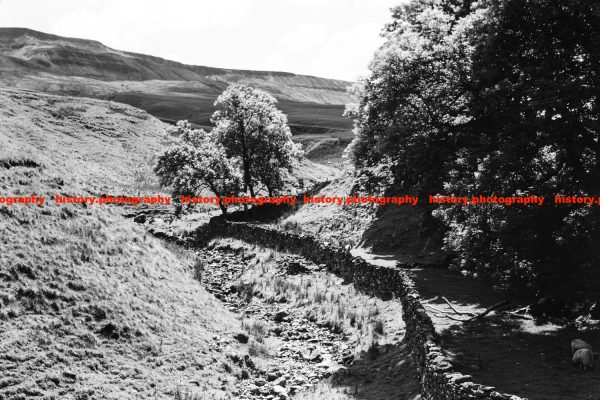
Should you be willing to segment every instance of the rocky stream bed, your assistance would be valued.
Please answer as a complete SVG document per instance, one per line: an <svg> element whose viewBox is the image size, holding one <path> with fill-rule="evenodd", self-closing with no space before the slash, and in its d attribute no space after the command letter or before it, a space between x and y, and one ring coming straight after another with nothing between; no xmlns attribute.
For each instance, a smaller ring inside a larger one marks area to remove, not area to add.
<svg viewBox="0 0 600 400"><path fill-rule="evenodd" d="M235 378L236 392L240 399L285 399L311 387L326 378L343 376L347 367L360 355L376 352L379 345L402 339L403 326L393 326L393 314L386 320L380 313L387 307L380 302L356 293L351 285L346 285L338 278L325 271L325 265L316 265L299 256L254 248L236 241L219 241L196 251L195 277L218 299L240 317L243 330L226 337L214 337L215 346L229 357L230 364L225 366ZM240 344L247 345L247 354L242 354L231 349Z"/></svg>

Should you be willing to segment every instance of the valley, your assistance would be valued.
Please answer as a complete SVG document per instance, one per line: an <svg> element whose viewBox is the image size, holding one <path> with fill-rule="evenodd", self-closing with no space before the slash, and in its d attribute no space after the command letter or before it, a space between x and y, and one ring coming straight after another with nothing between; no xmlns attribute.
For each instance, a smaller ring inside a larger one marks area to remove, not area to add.
<svg viewBox="0 0 600 400"><path fill-rule="evenodd" d="M290 127L298 142L303 144L309 158L327 163L338 163L344 148L352 138L352 122L343 116L344 106L352 100L347 93L350 82L299 75L283 72L233 70L187 65L155 57L112 49L98 42L57 36L22 28L0 28L0 86L27 89L56 94L112 100L139 108L167 123L175 123L179 120L187 119L196 127L210 129L215 100L229 84L235 83L251 85L265 90L277 98L279 107L288 117Z"/></svg>
<svg viewBox="0 0 600 400"><path fill-rule="evenodd" d="M598 388L598 377L570 367L563 356L563 342L575 334L600 347L593 333L583 334L551 324L518 323L503 313L494 313L479 325L456 322L440 296L446 296L454 307L475 315L499 300L486 287L437 268L446 258L434 241L415 230L414 207L379 208L375 204L353 205L305 204L260 226L286 234L305 235L307 257L254 235L263 245L223 236L189 246L185 240L198 240L210 229L209 220L220 212L214 205L198 204L177 218L165 205L57 204L51 201L38 206L21 204L0 207L0 228L11 235L4 236L0 282L1 315L0 342L0 367L7 372L1 381L0 398L25 399L34 396L98 399L157 398L176 399L388 399L418 400L421 392L414 355L421 347L406 322L411 320L409 296L395 298L384 291L374 296L371 281L339 271L334 258L321 257L317 249L353 249L345 257L363 257L375 274L402 267L422 296L418 301L445 348L438 356L451 363L454 376L464 390L472 390L476 382L538 400L547 392L560 399L584 398L589 388ZM167 125L135 108L106 101L58 96L25 90L1 89L1 186L5 192L48 198L78 194L91 199L103 193L170 196L158 186L149 169L155 154L171 142L163 134ZM322 197L353 192L352 170L341 171L302 159L289 183L298 190L319 186L313 196ZM513 384L526 370L529 388ZM378 285L404 286L391 280L374 278ZM518 350L498 356L504 347L513 345ZM567 390L574 379L587 383ZM544 348L544 358L537 359L539 349ZM25 251L34 245L39 252Z"/></svg>
<svg viewBox="0 0 600 400"><path fill-rule="evenodd" d="M214 4L191 2L188 7L210 11L167 19L161 14L150 31L141 30L146 14L134 24L123 3L96 2L100 22L113 12L115 31L135 33L154 46L130 46L186 60L235 60L229 65L277 66L329 76L356 76L365 71L356 82L279 71L221 68L190 64L109 47L108 43L132 44L72 27L49 32L82 32L82 37L102 37L107 43L50 34L26 28L0 27L0 400L596 400L600 392L600 338L599 208L593 207L600 169L597 46L600 6L595 2L411 0L386 11L385 25L359 2L338 2L329 23L312 24L320 4L286 3L284 15L274 4ZM88 4L56 2L47 9L62 15L56 24L86 15ZM194 29L173 34L171 23L191 23ZM20 8L18 1L0 0L2 12ZM269 30L268 40L251 39L261 29ZM374 50L370 63L353 56Z"/></svg>
<svg viewBox="0 0 600 400"><path fill-rule="evenodd" d="M25 399L35 396L53 398L119 399L160 398L172 399L287 398L293 394L318 398L325 392L346 399L360 398L364 392L380 400L402 388L410 400L418 397L418 383L404 373L413 369L403 338L402 320L397 318L399 304L364 296L319 266L295 256L224 239L196 252L154 237L139 222L158 225L157 217L171 219L169 212L153 215L153 207L111 204L63 203L51 201L39 206L20 204L0 207L0 230L12 233L2 238L0 289L0 367L4 372L0 383L0 399ZM7 193L30 193L47 198L78 195L89 198L117 191L127 196L163 193L140 166L149 165L158 150L169 143L162 134L167 124L129 106L97 100L57 96L25 90L0 89L1 161L0 187ZM295 171L307 188L332 176L334 171L304 159ZM374 373L373 365L388 368L401 360L406 371L383 376ZM215 215L216 207L198 205L190 217ZM134 221L123 216L136 208L150 216Z"/></svg>

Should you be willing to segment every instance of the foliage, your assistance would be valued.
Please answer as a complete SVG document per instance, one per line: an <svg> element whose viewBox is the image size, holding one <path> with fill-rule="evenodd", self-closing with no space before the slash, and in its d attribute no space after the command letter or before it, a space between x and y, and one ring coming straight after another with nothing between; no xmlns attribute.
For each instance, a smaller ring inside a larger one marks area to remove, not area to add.
<svg viewBox="0 0 600 400"><path fill-rule="evenodd" d="M600 237L600 219L596 208L552 206L554 194L575 195L598 195L600 182L600 141L598 129L599 52L597 46L600 35L600 3L592 0L576 0L568 2L535 0L466 1L456 0L414 0L393 10L393 20L384 31L386 41L371 64L371 75L355 87L358 104L348 107L346 114L354 118L356 138L350 147L355 166L363 170L386 164L393 172L395 186L405 191L416 190L422 194L493 195L546 195L546 206L513 206L489 205L440 207L433 214L444 223L446 248L456 255L453 267L467 274L487 280L499 288L522 289L553 304L553 311L578 311L600 301L597 289L600 279L596 270L600 256L594 245Z"/></svg>
<svg viewBox="0 0 600 400"><path fill-rule="evenodd" d="M490 3L489 18L473 59L474 100L471 109L473 120L469 144L453 163L447 182L447 190L454 192L535 195L546 195L546 203L552 203L554 194L573 195L597 195L600 184L600 155L597 99L600 82L597 71L600 60L597 45L600 32L600 4L592 1L579 0L567 3L535 1L506 1ZM492 280L503 287L520 287L552 301L554 312L569 304L578 308L591 306L598 301L599 273L594 270L600 258L595 245L600 237L599 212L596 208L547 204L543 207L504 207L498 206L459 208L438 211L450 228L446 241L448 248L458 253L456 267Z"/></svg>
<svg viewBox="0 0 600 400"><path fill-rule="evenodd" d="M255 186L260 183L264 184L270 196L283 186L281 170L290 168L292 157L299 155L299 151L291 140L291 133L287 123L287 118L276 106L276 99L264 91L241 85L231 85L225 91L215 102L215 106L221 108L212 115L212 121L215 125L214 133L216 140L224 146L228 157L235 157L241 160L244 189L248 189L251 195L255 196Z"/></svg>
<svg viewBox="0 0 600 400"><path fill-rule="evenodd" d="M414 17L415 25L410 22L411 16L397 21L394 30L371 64L371 76L354 88L360 100L359 104L347 108L347 115L354 117L356 138L352 146L352 158L358 167L370 167L380 163L390 164L396 177L396 181L404 188L424 192L440 190L446 164L457 148L457 133L463 125L469 122L469 108L470 94L468 90L472 47L468 40L468 31L475 23L470 19L471 26L453 26L453 18L438 9L427 9Z"/></svg>
<svg viewBox="0 0 600 400"><path fill-rule="evenodd" d="M214 104L221 109L214 113L212 119L215 127L210 133L193 129L187 121L179 121L175 127L169 128L167 134L171 137L179 137L178 141L161 155L155 168L162 185L172 187L175 196L196 194L203 189L208 189L219 197L227 196L249 191L251 196L256 196L256 186L262 183L271 196L284 185L283 171L291 168L293 158L302 154L299 148L292 142L290 129L287 125L287 118L276 106L276 100L266 92L241 85L230 85ZM226 210L225 205L219 204L224 214Z"/></svg>
<svg viewBox="0 0 600 400"><path fill-rule="evenodd" d="M226 156L225 148L214 140L213 136L203 130L194 130L187 121L179 121L176 126L169 128L167 133L172 136L178 136L179 140L160 155L154 170L159 177L162 186L172 186L174 196L187 195L195 195L204 189L210 190L217 196L225 196L239 193L241 181L235 161ZM223 204L219 204L223 213L226 214L226 208Z"/></svg>

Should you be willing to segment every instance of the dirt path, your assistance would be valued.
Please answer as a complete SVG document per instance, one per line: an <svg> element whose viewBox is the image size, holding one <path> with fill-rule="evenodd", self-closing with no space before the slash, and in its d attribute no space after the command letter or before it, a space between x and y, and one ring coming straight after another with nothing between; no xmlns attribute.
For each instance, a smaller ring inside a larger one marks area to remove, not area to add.
<svg viewBox="0 0 600 400"><path fill-rule="evenodd" d="M432 307L447 312L452 311L442 297L446 297L457 310L479 314L504 298L481 283L438 268L420 268L406 270L418 287L422 300L442 340L442 345L458 371L472 376L476 382L496 387L499 391L510 393L533 400L597 400L600 396L600 371L583 371L572 366L570 359L570 341L575 338L584 339L596 349L600 349L600 332L578 332L574 329L548 323L536 325L533 321L510 318L501 313L491 313L482 320L475 322L459 322L446 317ZM396 268L395 256L373 254L360 250L354 250L353 254L364 258L374 264Z"/></svg>

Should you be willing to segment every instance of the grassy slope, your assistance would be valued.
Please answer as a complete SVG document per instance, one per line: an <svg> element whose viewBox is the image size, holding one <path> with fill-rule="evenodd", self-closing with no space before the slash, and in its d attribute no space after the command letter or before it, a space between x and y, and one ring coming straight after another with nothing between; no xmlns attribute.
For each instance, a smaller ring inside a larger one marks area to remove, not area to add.
<svg viewBox="0 0 600 400"><path fill-rule="evenodd" d="M336 205L318 204L305 204L295 213L281 221L284 227L292 229L298 229L315 234L335 243L356 245L360 242L364 230L372 220L371 212L367 207L359 206L345 207ZM334 180L315 195L345 196L351 191L353 180L349 174L345 173Z"/></svg>
<svg viewBox="0 0 600 400"><path fill-rule="evenodd" d="M154 81L134 82L122 81L108 82L81 77L66 77L42 73L35 75L15 75L15 70L9 69L0 74L0 84L10 87L35 90L48 93L113 100L139 108L164 121L172 123L182 119L187 119L196 126L207 130L211 129L210 118L215 109L214 102L217 96L228 86L222 82L214 84L219 89L207 88L197 82L176 82ZM342 116L344 105L324 104L287 100L279 100L278 106L288 117L295 140L311 150L306 154L309 159L324 163L329 161L339 164L343 150L353 137L350 120ZM192 89L198 85L203 87L200 89Z"/></svg>
<svg viewBox="0 0 600 400"><path fill-rule="evenodd" d="M17 205L0 206L1 253L0 262L0 396L4 399L24 399L39 395L63 399L114 399L165 398L180 384L210 393L223 393L221 379L232 379L221 369L222 356L212 335L224 335L240 327L237 320L192 279L191 260L167 249L133 223L122 218L117 209L48 204L42 207ZM71 99L20 91L0 90L0 165L14 165L9 169L0 167L0 194L49 195L57 193L80 194L131 189L136 168L145 165L153 152L160 147L162 123L133 108L114 105L112 111L104 101L77 99L77 107ZM28 166L18 166L28 159Z"/></svg>
<svg viewBox="0 0 600 400"><path fill-rule="evenodd" d="M280 72L231 70L187 65L146 55L129 53L109 48L99 42L61 37L25 29L9 28L0 28L0 84L10 87L22 88L57 94L109 99L129 104L142 109L165 121L175 121L186 118L199 127L209 127L216 97L231 83L242 83L266 90L279 100L279 106L288 116L290 125L294 134L305 136L301 139L307 146L320 147L316 151L308 153L308 158L322 162L336 161L340 158L342 150L352 137L350 120L342 116L345 104L352 100L345 90L350 82ZM321 135L312 139L313 134Z"/></svg>
<svg viewBox="0 0 600 400"><path fill-rule="evenodd" d="M189 65L152 56L112 49L96 41L58 36L23 28L0 28L0 65L17 67L35 72L49 72L55 75L88 77L94 79L106 81L149 81L153 80L166 81L194 82L205 84L205 89L219 83L244 83L267 89L279 98L291 100L314 102L324 104L344 104L347 100L346 88L350 82L284 72L243 70L238 70ZM181 85L188 89L189 85Z"/></svg>
<svg viewBox="0 0 600 400"><path fill-rule="evenodd" d="M215 109L213 105L216 97L222 92L185 94L169 92L164 93L124 92L111 95L110 99L135 106L144 110L161 119L176 121L182 119L187 119L194 124L202 126L211 126L210 118ZM349 132L352 125L351 121L342 117L344 106L301 102L286 100L279 100L278 107L288 116L290 124L294 133Z"/></svg>
<svg viewBox="0 0 600 400"><path fill-rule="evenodd" d="M330 241L344 245L359 246L379 253L394 254L398 260L408 263L439 263L444 258L444 254L440 251L440 243L430 239L427 235L420 234L419 223L422 216L419 207L387 205L382 207L371 205L349 205L345 206L322 204L306 204L294 214L279 222L288 229L298 229L320 235ZM347 169L316 195L335 196L349 196L354 184L354 179L350 170ZM379 195L376 193L364 193L364 195Z"/></svg>

